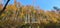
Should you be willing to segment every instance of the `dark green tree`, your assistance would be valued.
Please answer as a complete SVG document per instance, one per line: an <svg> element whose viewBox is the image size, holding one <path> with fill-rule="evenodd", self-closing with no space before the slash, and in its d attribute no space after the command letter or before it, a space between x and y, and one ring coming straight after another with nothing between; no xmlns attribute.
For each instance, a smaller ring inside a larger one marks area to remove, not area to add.
<svg viewBox="0 0 60 28"><path fill-rule="evenodd" d="M60 8L59 8L55 6L53 8L57 11L59 11L60 9Z"/></svg>

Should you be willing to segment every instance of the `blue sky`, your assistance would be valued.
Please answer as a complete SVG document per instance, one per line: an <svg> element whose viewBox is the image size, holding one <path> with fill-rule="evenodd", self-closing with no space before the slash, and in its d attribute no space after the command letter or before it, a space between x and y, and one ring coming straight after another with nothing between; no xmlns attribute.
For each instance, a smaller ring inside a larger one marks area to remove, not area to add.
<svg viewBox="0 0 60 28"><path fill-rule="evenodd" d="M35 0L34 5L33 4L33 0L16 0L19 2L23 5L28 5L39 6L41 9L45 10L49 10L53 9L53 6L56 6L60 8L60 0ZM11 4L15 1L11 0L10 3Z"/></svg>

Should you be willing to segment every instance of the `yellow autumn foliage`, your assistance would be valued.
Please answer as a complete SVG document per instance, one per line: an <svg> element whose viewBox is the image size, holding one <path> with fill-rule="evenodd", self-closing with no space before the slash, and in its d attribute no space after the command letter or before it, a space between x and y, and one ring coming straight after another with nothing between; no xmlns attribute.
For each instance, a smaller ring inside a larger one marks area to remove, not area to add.
<svg viewBox="0 0 60 28"><path fill-rule="evenodd" d="M18 4L9 5L6 7L6 11L4 11L5 13L2 14L0 17L2 16L2 17L5 17L6 19L11 19L11 20L6 20L4 21L5 23L7 22L8 25L10 23L10 26L11 24L13 25L13 24L16 25L16 24L21 24L21 22L25 22L25 20L27 18L30 18L26 20L34 22L37 21L39 23L40 22L40 25L41 23L44 23L44 24L49 24L51 20L54 23L58 24L58 21L60 21L60 14L54 13L50 11L45 11L41 9L39 10L39 9L37 9L34 6L28 5L28 6L21 6L19 5L19 7L17 6ZM12 13L13 12L13 14L10 14L9 12L11 12ZM9 13L7 14L7 12ZM11 16L11 15L13 15ZM27 16L29 16L27 17ZM37 19L35 20L35 19ZM5 22L5 21L7 21ZM27 15L27 16L26 15ZM6 17L5 17L6 16ZM26 17L25 16L26 16ZM3 18L2 18L3 19ZM24 18L24 19L23 19ZM32 19L33 19L33 20ZM58 19L59 19L59 20ZM12 21L11 21L12 20ZM14 22L14 23L13 22Z"/></svg>
<svg viewBox="0 0 60 28"><path fill-rule="evenodd" d="M2 14L1 16L6 16L6 14Z"/></svg>

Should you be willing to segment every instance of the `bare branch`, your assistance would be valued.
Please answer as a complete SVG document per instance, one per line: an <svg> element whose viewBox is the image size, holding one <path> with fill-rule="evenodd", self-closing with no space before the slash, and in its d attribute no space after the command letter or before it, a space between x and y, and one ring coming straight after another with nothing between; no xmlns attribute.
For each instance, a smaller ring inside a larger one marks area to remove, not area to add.
<svg viewBox="0 0 60 28"><path fill-rule="evenodd" d="M8 4L10 0L8 0L5 5L3 9L0 11L0 15L3 13L6 8L6 7Z"/></svg>

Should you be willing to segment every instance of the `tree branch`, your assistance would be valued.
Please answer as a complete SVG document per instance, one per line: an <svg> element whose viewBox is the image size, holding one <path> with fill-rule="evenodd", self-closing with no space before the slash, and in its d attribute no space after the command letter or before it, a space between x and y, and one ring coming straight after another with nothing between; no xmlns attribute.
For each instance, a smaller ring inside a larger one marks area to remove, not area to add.
<svg viewBox="0 0 60 28"><path fill-rule="evenodd" d="M3 9L0 11L0 15L5 11L6 7L8 4L10 0L8 0L5 5Z"/></svg>

